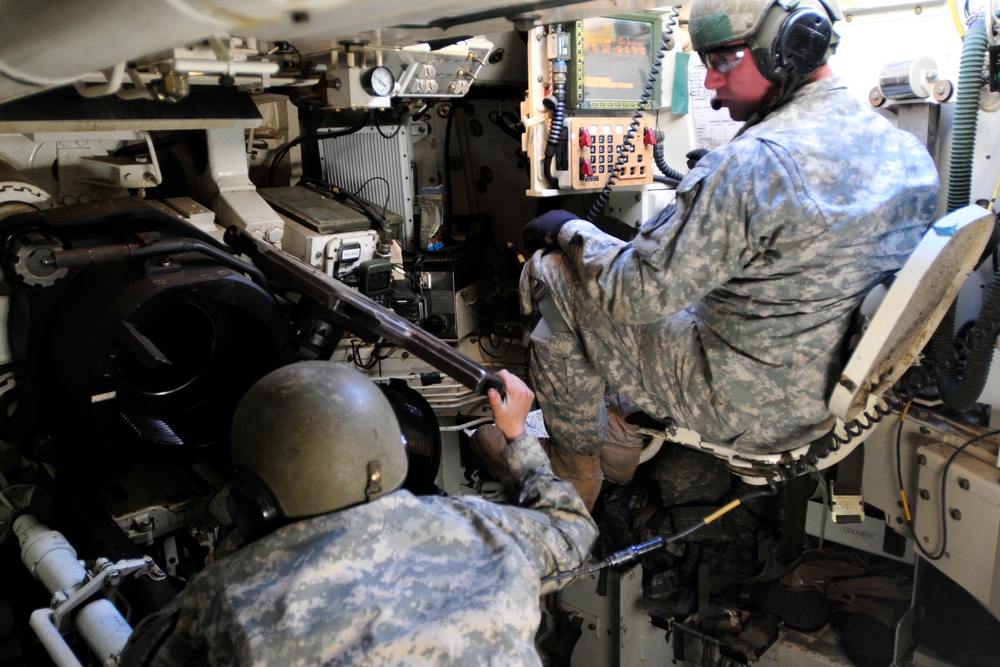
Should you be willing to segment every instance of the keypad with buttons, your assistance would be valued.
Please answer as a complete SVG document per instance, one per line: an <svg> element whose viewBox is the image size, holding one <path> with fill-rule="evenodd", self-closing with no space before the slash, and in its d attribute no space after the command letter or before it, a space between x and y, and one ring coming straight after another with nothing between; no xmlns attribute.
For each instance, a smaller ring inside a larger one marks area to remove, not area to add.
<svg viewBox="0 0 1000 667"><path fill-rule="evenodd" d="M577 165L572 172L572 188L577 189L598 189L604 187L613 168L618 170L616 185L635 185L651 183L653 176L652 170L655 135L652 120L643 119L633 134L631 145L625 148L624 140L631 120L618 117L595 117L579 116L570 118L569 165Z"/></svg>

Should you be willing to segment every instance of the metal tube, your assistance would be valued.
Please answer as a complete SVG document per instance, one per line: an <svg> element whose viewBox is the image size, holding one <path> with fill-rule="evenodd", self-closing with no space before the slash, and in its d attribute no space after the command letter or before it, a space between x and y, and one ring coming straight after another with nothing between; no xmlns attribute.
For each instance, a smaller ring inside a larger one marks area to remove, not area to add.
<svg viewBox="0 0 1000 667"><path fill-rule="evenodd" d="M209 74L252 75L275 74L279 71L279 63L273 62L241 61L243 62L231 61L213 60L193 58L177 58L174 62L174 71L187 73L198 72Z"/></svg>
<svg viewBox="0 0 1000 667"><path fill-rule="evenodd" d="M77 558L74 548L61 533L47 527L31 514L23 514L13 521L13 530L22 548L22 560L31 573L53 594L65 591L69 594L87 579L88 573ZM131 627L114 605L106 598L96 598L80 607L73 617L73 623L77 632L103 664L120 653L132 631ZM32 614L30 624L57 665L81 666L54 624L52 609L39 609Z"/></svg>
<svg viewBox="0 0 1000 667"><path fill-rule="evenodd" d="M73 619L74 627L87 644L95 656L99 659L98 664L105 664L108 660L116 657L120 654L132 632L132 627L109 599L99 598L81 608Z"/></svg>
<svg viewBox="0 0 1000 667"><path fill-rule="evenodd" d="M59 667L83 667L52 622L52 609L38 609L31 614L29 624L54 663Z"/></svg>

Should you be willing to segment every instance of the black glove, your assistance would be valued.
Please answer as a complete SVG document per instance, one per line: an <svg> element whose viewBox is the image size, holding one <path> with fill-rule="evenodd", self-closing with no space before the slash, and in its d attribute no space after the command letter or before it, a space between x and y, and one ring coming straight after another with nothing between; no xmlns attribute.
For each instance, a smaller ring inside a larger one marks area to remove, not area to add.
<svg viewBox="0 0 1000 667"><path fill-rule="evenodd" d="M546 235L555 243L560 230L567 221L579 219L577 215L561 209L556 209L543 214L528 222L523 229L523 237L526 248L531 252L551 244L546 239Z"/></svg>
<svg viewBox="0 0 1000 667"><path fill-rule="evenodd" d="M687 162L687 166L689 170L694 168L701 158L709 152L708 150L699 148L700 149L694 149L686 153Z"/></svg>

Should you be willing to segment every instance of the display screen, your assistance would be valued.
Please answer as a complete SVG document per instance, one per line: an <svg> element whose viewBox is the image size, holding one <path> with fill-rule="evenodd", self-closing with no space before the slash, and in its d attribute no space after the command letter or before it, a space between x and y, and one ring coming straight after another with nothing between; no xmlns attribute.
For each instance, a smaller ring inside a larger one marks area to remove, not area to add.
<svg viewBox="0 0 1000 667"><path fill-rule="evenodd" d="M359 291L369 297L378 296L387 293L390 288L392 279L391 272L391 265L388 259L379 258L366 261L359 266Z"/></svg>
<svg viewBox="0 0 1000 667"><path fill-rule="evenodd" d="M654 36L654 23L645 21L607 18L592 18L581 21L578 45L577 79L581 106L595 108L611 105L628 104L634 105L639 102L650 72L655 47Z"/></svg>
<svg viewBox="0 0 1000 667"><path fill-rule="evenodd" d="M378 272L368 274L367 289L367 294L384 292L389 289L391 274L387 271L380 271Z"/></svg>

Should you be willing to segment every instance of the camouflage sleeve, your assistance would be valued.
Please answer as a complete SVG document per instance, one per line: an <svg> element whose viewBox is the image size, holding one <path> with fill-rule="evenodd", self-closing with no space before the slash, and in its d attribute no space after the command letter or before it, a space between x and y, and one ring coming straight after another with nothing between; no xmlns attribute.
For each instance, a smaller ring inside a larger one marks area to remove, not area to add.
<svg viewBox="0 0 1000 667"><path fill-rule="evenodd" d="M194 664L204 664L206 657L202 635L207 620L200 612L199 604L188 604L193 593L177 598L164 609L143 619L130 636L119 658L119 664L123 667L183 667Z"/></svg>
<svg viewBox="0 0 1000 667"><path fill-rule="evenodd" d="M627 243L602 232L595 226L582 220L570 221L559 232L560 245L573 261L588 292L612 318L625 323L649 323L684 309L736 275L755 252L756 239L748 238L748 223L756 207L755 190L750 181L752 173L769 173L780 179L785 170L757 146L749 147L751 155L740 155L730 143L710 153L686 175L678 187L676 207L669 207L643 225L635 239Z"/></svg>
<svg viewBox="0 0 1000 667"><path fill-rule="evenodd" d="M528 519L522 524L523 529L532 533L526 536L525 544L541 564L538 576L543 577L580 568L589 556L598 535L598 529L572 484L558 479L551 470L548 458L535 437L528 435L510 444L503 450L502 455L512 474L513 483L518 489L520 507L541 513L548 521L544 523ZM568 579L557 584L547 583L542 586L542 593L547 593L560 588L572 580Z"/></svg>

